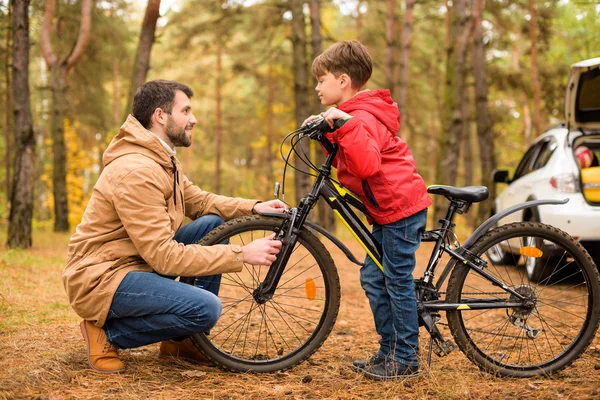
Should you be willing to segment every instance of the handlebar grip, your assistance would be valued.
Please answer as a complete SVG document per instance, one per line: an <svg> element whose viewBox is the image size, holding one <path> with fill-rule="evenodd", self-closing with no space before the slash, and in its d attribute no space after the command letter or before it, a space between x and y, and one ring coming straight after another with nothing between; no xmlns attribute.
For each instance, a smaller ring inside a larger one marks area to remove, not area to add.
<svg viewBox="0 0 600 400"><path fill-rule="evenodd" d="M342 127L347 121L347 120L346 120L339 119L335 120L333 128L329 126L329 125L324 119L319 125L319 129L323 132L329 133L334 131Z"/></svg>

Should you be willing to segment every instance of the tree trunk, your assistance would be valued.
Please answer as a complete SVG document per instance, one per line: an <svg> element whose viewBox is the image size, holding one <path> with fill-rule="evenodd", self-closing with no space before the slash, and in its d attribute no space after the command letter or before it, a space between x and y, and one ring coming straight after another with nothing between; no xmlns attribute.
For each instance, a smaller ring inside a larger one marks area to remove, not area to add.
<svg viewBox="0 0 600 400"><path fill-rule="evenodd" d="M150 59L152 47L155 40L155 34L157 21L160 15L160 6L161 0L148 0L136 53L130 88L125 111L125 116L130 113L134 96L138 88L145 82L150 66Z"/></svg>
<svg viewBox="0 0 600 400"><path fill-rule="evenodd" d="M450 29L448 33L447 63L446 74L446 84L444 97L445 101L443 125L444 136L442 140L442 145L438 150L438 157L440 161L436 176L439 184L454 186L456 182L460 155L460 140L465 129L463 125L469 122L465 120L462 106L465 101L464 94L465 77L466 71L465 65L468 39L470 32L469 16L470 0L455 0L450 10ZM435 220L443 218L446 205L446 200L440 196L436 196Z"/></svg>
<svg viewBox="0 0 600 400"><path fill-rule="evenodd" d="M395 92L398 100L398 106L401 117L402 120L407 121L407 116L406 95L408 88L408 77L410 54L410 49L412 41L412 36L414 16L414 10L415 0L406 0L406 9L403 17L402 26L402 40L401 44L400 73L398 87ZM410 136L410 132L407 128L407 123L405 122L401 124L400 136L408 142Z"/></svg>
<svg viewBox="0 0 600 400"><path fill-rule="evenodd" d="M386 87L390 89L392 97L395 97L395 73L397 33L397 12L396 14L397 4L396 0L387 0L386 3L387 8L386 29L386 63L385 67Z"/></svg>
<svg viewBox="0 0 600 400"><path fill-rule="evenodd" d="M88 43L91 30L91 20L92 0L82 0L80 29L78 37L69 55L61 62L52 51L51 40L51 27L53 22L56 6L56 0L46 0L43 24L40 36L40 46L49 70L52 94L52 114L51 119L54 157L53 166L53 184L55 215L54 231L69 231L66 173L66 152L64 140L64 116L66 101L67 79L69 71L75 66L82 56Z"/></svg>
<svg viewBox="0 0 600 400"><path fill-rule="evenodd" d="M10 0L7 6L7 20L6 43L5 74L5 85L6 89L5 96L5 119L4 123L5 143L5 164L6 172L5 187L7 204L10 204L11 194L11 171L12 161L11 140L13 129L12 121L13 107L11 93L12 89L11 84L11 37L13 33L12 30L12 3Z"/></svg>
<svg viewBox="0 0 600 400"><path fill-rule="evenodd" d="M313 61L322 51L321 19L320 12L320 0L310 0L309 6L311 23L311 54ZM317 206L317 218L319 224L330 231L334 230L335 226L334 216L332 210L324 200L319 199ZM315 155L316 153L315 164L319 166L323 165L325 161L325 155L322 149L318 143L314 143L316 147ZM316 115L324 111L324 107L320 103L318 97L313 95L312 109L312 114Z"/></svg>
<svg viewBox="0 0 600 400"><path fill-rule="evenodd" d="M222 138L223 134L222 123L222 98L221 100L222 92L222 47L223 45L221 35L221 27L218 23L216 31L216 45L217 49L216 56L216 72L215 95L215 117L216 121L215 132L215 145L216 143L215 156L216 163L215 170L215 193L220 193L221 189L221 167L222 145Z"/></svg>
<svg viewBox="0 0 600 400"><path fill-rule="evenodd" d="M538 136L542 133L541 118L541 91L539 79L538 66L537 34L537 19L536 15L535 0L529 0L529 10L530 16L529 25L529 29L531 44L531 71L533 95L533 119L536 136Z"/></svg>
<svg viewBox="0 0 600 400"><path fill-rule="evenodd" d="M67 154L64 136L64 124L66 104L66 71L58 65L50 70L50 80L52 92L51 127L53 158L53 181L54 205L55 219L54 230L57 232L65 232L69 230L68 212L68 203L66 181L66 170Z"/></svg>
<svg viewBox="0 0 600 400"><path fill-rule="evenodd" d="M356 27L357 37L358 41L363 42L365 41L364 23L363 18L363 14L361 13L361 9L363 5L363 0L358 0L356 3L356 14L357 16L355 21Z"/></svg>
<svg viewBox="0 0 600 400"><path fill-rule="evenodd" d="M308 65L306 51L306 35L305 30L306 26L303 11L303 0L291 0L290 3L292 14L292 34L293 56L294 89L295 107L295 118L296 126L300 126L304 120L310 115L310 108L308 96ZM294 175L296 204L298 204L301 198L307 195L310 189L310 177L300 171L308 171L306 165L296 156L294 162L296 170ZM298 153L310 155L310 142L307 140L302 140L296 147Z"/></svg>
<svg viewBox="0 0 600 400"><path fill-rule="evenodd" d="M11 248L17 247L28 248L32 246L32 221L36 165L35 152L35 140L32 121L30 101L29 80L29 51L30 47L29 34L29 0L12 1L13 10L13 87L15 130L15 145L16 149L15 164L7 240L7 246Z"/></svg>
<svg viewBox="0 0 600 400"><path fill-rule="evenodd" d="M112 122L116 132L118 132L121 122L119 106L119 78L120 60L116 56L113 60L112 86L112 95L113 109Z"/></svg>
<svg viewBox="0 0 600 400"><path fill-rule="evenodd" d="M274 188L275 179L273 165L273 141L274 135L273 122L274 114L273 110L275 101L276 83L273 74L273 65L274 61L271 53L268 60L267 85L267 94L266 117L266 146L264 155L267 183L267 189L266 187L264 198L268 198L272 195L271 189Z"/></svg>
<svg viewBox="0 0 600 400"><path fill-rule="evenodd" d="M473 60L475 83L475 102L477 129L477 133L481 166L482 185L488 187L490 194L489 199L479 204L477 216L475 223L477 226L490 216L492 212L496 192L495 185L492 179L492 173L496 166L494 139L494 135L492 129L492 123L489 111L488 100L487 71L485 47L484 48L482 25L482 16L485 5L485 0L476 0L474 8Z"/></svg>

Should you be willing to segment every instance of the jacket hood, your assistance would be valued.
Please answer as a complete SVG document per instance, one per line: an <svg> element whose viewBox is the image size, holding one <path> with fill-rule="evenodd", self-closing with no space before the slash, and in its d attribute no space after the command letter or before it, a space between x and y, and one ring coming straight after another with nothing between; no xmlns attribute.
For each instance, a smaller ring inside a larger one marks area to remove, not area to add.
<svg viewBox="0 0 600 400"><path fill-rule="evenodd" d="M103 155L103 164L106 166L119 157L129 154L141 154L151 159L167 169L172 169L172 162L170 157L161 143L157 136L147 130L130 114L127 119L120 129L119 133L114 137Z"/></svg>
<svg viewBox="0 0 600 400"><path fill-rule="evenodd" d="M354 111L362 110L368 112L377 118L380 122L384 124L389 131L396 135L400 128L400 116L397 105L391 97L389 90L365 90L357 94L345 102L341 104L338 108L343 111L348 113Z"/></svg>

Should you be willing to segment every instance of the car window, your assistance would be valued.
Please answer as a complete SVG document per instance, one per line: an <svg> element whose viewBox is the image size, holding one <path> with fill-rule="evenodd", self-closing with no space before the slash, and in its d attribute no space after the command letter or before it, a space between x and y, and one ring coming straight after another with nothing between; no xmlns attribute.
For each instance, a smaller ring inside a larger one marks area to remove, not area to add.
<svg viewBox="0 0 600 400"><path fill-rule="evenodd" d="M545 166L551 157L554 151L557 147L557 141L553 138L548 139L550 140L545 140L541 145L538 155L533 165L532 171L542 168Z"/></svg>
<svg viewBox="0 0 600 400"><path fill-rule="evenodd" d="M600 120L600 96L597 95L600 91L600 70L595 69L581 74L580 85L578 91L576 110L577 116L577 120L583 122L596 122Z"/></svg>
<svg viewBox="0 0 600 400"><path fill-rule="evenodd" d="M529 149L523 157L516 170L514 176L512 180L516 180L529 173L533 171L533 163L535 160L540 148L543 143L537 143Z"/></svg>

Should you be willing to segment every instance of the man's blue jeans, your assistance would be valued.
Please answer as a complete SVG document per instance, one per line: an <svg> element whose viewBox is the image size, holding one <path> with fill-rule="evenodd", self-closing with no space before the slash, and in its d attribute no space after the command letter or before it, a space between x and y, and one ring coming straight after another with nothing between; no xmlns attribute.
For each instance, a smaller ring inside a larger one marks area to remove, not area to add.
<svg viewBox="0 0 600 400"><path fill-rule="evenodd" d="M221 303L217 296L221 275L216 275L197 278L196 285L202 285L204 289L175 281L173 277L167 277L151 272L130 272L125 277L115 293L104 328L109 342L119 348L133 348L169 339L184 337L194 333L209 331L216 323L221 314ZM174 237L176 241L186 244L194 244L213 229L223 223L222 219L215 215L206 215L181 228Z"/></svg>
<svg viewBox="0 0 600 400"><path fill-rule="evenodd" d="M383 225L373 224L373 236L381 245L383 253L383 273L368 255L360 272L361 284L368 298L373 313L377 333L381 336L380 343L379 355L390 357L406 366L419 366L418 351L419 347L418 338L419 329L415 291L412 273L416 264L415 253L421 243L421 232L425 229L427 213L426 209L394 223Z"/></svg>

